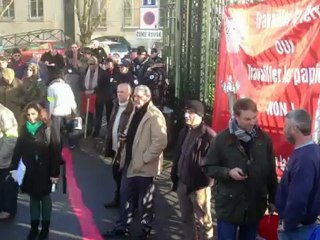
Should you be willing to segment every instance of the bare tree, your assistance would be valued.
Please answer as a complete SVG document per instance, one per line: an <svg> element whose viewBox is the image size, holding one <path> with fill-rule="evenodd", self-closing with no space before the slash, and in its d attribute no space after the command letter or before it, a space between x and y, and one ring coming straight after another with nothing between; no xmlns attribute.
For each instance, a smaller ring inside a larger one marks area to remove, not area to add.
<svg viewBox="0 0 320 240"><path fill-rule="evenodd" d="M91 37L93 33L99 25L101 22L102 18L102 14L105 14L106 5L108 0L99 0L100 2L100 9L98 9L98 13L95 17L93 10L95 6L94 4L97 3L97 0L75 0L75 12L76 12L79 24L80 34L80 42L84 45L90 43Z"/></svg>
<svg viewBox="0 0 320 240"><path fill-rule="evenodd" d="M0 18L2 18L5 13L10 7L14 2L14 0L9 0L11 1L3 1L3 5L0 5Z"/></svg>

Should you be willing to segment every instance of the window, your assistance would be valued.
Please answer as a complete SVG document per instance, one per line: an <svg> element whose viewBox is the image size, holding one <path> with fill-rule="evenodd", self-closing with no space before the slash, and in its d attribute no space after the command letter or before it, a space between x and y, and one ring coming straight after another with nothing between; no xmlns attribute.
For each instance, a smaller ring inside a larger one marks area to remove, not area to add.
<svg viewBox="0 0 320 240"><path fill-rule="evenodd" d="M96 16L100 13L103 6L103 0L97 0L99 1L94 1L94 5L92 11L92 20L96 19ZM98 28L106 28L107 26L107 17L106 6L102 11L101 15L100 24L99 23Z"/></svg>
<svg viewBox="0 0 320 240"><path fill-rule="evenodd" d="M32 19L36 19L43 18L43 0L29 0L29 17Z"/></svg>
<svg viewBox="0 0 320 240"><path fill-rule="evenodd" d="M10 4L9 8L5 11L2 17L4 19L13 19L14 17L14 0L12 3L11 0L0 0L0 11L4 10L8 5L9 4Z"/></svg>
<svg viewBox="0 0 320 240"><path fill-rule="evenodd" d="M139 28L140 26L140 12L141 0L124 0L124 6L123 17L124 15L123 23L123 27L132 27Z"/></svg>

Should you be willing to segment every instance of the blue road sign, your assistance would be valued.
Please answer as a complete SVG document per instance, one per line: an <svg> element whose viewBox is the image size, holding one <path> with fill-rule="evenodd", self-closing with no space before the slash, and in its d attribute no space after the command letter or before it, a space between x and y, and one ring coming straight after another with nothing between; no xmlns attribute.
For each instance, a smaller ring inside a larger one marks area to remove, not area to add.
<svg viewBox="0 0 320 240"><path fill-rule="evenodd" d="M156 0L143 0L143 5L146 6L155 6L156 4Z"/></svg>

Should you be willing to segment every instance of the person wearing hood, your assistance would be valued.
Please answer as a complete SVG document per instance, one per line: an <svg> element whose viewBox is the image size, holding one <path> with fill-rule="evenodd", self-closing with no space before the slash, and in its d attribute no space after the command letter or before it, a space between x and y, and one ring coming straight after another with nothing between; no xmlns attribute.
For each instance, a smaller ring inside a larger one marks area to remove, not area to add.
<svg viewBox="0 0 320 240"><path fill-rule="evenodd" d="M2 77L0 80L0 103L11 110L14 114L16 119L19 121L19 119L21 115L22 107L24 103L24 97L23 82L19 79L15 78L15 73L13 69L9 68L5 68L2 72Z"/></svg>

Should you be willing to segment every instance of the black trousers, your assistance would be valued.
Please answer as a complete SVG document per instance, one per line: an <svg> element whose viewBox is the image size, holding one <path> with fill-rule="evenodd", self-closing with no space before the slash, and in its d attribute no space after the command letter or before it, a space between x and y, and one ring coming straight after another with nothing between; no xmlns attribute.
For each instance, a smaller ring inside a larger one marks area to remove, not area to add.
<svg viewBox="0 0 320 240"><path fill-rule="evenodd" d="M68 117L64 116L56 116L52 115L52 133L55 138L55 139L60 140L61 144L61 146L70 146L74 144L73 140L69 137L71 136L69 135L72 130L72 126L71 121ZM62 130L62 134L61 132Z"/></svg>
<svg viewBox="0 0 320 240"><path fill-rule="evenodd" d="M0 169L0 212L2 211L7 212L13 215L16 214L17 208L17 207L18 185L11 176L11 175L8 169Z"/></svg>
<svg viewBox="0 0 320 240"><path fill-rule="evenodd" d="M106 110L106 120L108 123L110 119L113 106L113 104L111 100L104 103L99 102L97 101L95 105L95 125L93 135L93 137L97 137L99 136L102 123L103 114L104 106Z"/></svg>

